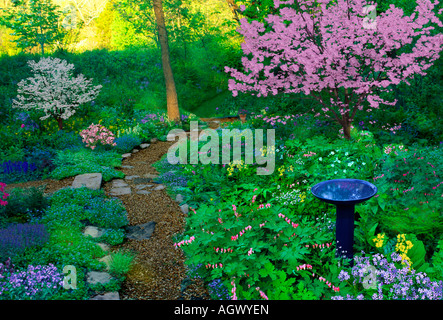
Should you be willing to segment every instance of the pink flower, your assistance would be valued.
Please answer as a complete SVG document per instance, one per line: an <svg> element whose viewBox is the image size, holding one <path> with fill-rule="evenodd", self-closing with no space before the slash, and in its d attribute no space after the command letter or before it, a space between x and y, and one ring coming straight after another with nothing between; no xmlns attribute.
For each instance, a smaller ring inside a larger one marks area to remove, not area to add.
<svg viewBox="0 0 443 320"><path fill-rule="evenodd" d="M21 124L21 128L24 128L25 126L25 124Z"/></svg>

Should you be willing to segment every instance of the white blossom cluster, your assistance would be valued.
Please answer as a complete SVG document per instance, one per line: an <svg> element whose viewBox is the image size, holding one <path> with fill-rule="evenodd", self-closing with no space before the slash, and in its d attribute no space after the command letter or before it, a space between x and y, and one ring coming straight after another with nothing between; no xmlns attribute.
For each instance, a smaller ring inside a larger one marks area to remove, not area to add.
<svg viewBox="0 0 443 320"><path fill-rule="evenodd" d="M46 114L39 120L44 120L50 117L66 119L70 118L81 104L94 100L97 97L102 86L92 86L92 80L86 79L82 73L74 78L72 74L74 69L74 65L58 58L41 58L39 62L29 61L28 64L32 69L34 76L21 80L18 84L18 98L13 100L13 107L28 110L41 110Z"/></svg>

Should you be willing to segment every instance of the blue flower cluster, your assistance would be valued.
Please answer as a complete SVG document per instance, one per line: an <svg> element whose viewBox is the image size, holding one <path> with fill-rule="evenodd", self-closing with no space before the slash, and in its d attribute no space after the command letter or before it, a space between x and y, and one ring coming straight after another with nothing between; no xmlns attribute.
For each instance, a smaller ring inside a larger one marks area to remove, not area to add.
<svg viewBox="0 0 443 320"><path fill-rule="evenodd" d="M63 275L54 265L50 264L46 266L36 265L38 266L29 265L26 270L15 270L9 266L5 266L0 263L0 299L13 300L35 300L46 299L54 295L62 289L63 285Z"/></svg>
<svg viewBox="0 0 443 320"><path fill-rule="evenodd" d="M356 263L352 269L351 274L344 270L341 271L338 277L340 281L347 281L353 278L353 285L359 284L368 284L370 278L374 279L376 283L371 283L372 286L366 286L366 291L359 294L355 297L351 295L331 297L334 300L362 300L366 299L381 300L439 300L443 299L443 281L432 281L422 272L417 272L414 270L409 270L409 266L400 264L402 259L398 253L393 252L390 257L391 262L381 254L376 254L371 257L359 256L354 258ZM370 298L366 297L364 293L370 293ZM396 266L401 265L401 267Z"/></svg>
<svg viewBox="0 0 443 320"><path fill-rule="evenodd" d="M49 235L44 225L42 224L32 224L26 223L24 224L13 224L4 229L0 229L0 261L4 260L9 257L12 257L25 251L28 247L40 246L46 243L49 239Z"/></svg>
<svg viewBox="0 0 443 320"><path fill-rule="evenodd" d="M224 285L221 279L213 279L208 285L208 289L210 294L213 299L220 300L229 300L231 299L228 288Z"/></svg>

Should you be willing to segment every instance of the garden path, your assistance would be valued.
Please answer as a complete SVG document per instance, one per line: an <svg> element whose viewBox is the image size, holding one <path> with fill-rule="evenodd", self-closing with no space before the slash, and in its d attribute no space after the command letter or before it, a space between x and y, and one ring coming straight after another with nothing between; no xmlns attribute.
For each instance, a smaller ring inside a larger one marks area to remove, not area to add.
<svg viewBox="0 0 443 320"><path fill-rule="evenodd" d="M204 299L209 297L202 283L197 280L192 280L187 278L184 262L185 258L183 253L180 249L176 249L173 244L173 236L184 231L186 214L185 206L180 207L180 204L170 197L165 186L154 182L159 173L151 165L160 160L174 142L168 142L156 141L146 148L136 148L131 155L124 157L120 170L125 174L125 179L116 179L104 183L102 187L108 195L121 199L126 209L130 227L151 222L155 223L154 231L149 239L136 240L128 239L122 244L112 249L127 249L136 253L135 263L123 284L120 294L121 299L151 299L155 300ZM115 192L122 188L126 188L126 192Z"/></svg>

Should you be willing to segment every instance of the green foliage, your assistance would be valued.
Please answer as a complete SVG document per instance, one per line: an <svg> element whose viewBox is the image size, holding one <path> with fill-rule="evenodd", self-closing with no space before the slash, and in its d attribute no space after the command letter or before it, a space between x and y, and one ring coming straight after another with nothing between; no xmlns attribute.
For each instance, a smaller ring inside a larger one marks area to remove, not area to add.
<svg viewBox="0 0 443 320"><path fill-rule="evenodd" d="M40 216L48 206L48 200L43 196L43 192L44 188L29 187L24 189L20 188L15 188L10 191L10 195L7 200L9 205L4 206L0 206L0 216L3 215L7 217L10 222L17 222L22 223L26 222L31 218Z"/></svg>
<svg viewBox="0 0 443 320"><path fill-rule="evenodd" d="M109 271L116 276L119 277L125 276L130 270L134 258L134 254L132 254L129 252L122 251L118 251L111 254L112 259L111 262Z"/></svg>
<svg viewBox="0 0 443 320"><path fill-rule="evenodd" d="M35 46L40 46L41 54L44 55L44 49L45 45L52 45L63 39L64 35L64 31L61 27L60 22L61 13L58 6L53 4L51 0L29 0L29 2L21 1L17 1L10 10L2 9L7 14L1 18L0 23L13 30L14 30L14 35L18 36L14 40L19 48L24 49L31 48Z"/></svg>
<svg viewBox="0 0 443 320"><path fill-rule="evenodd" d="M105 199L103 190L90 190L87 188L83 187L75 189L70 188L62 189L52 194L50 199L51 205L42 220L47 224L53 226L68 224L80 228L82 221L88 221L93 224L103 228L107 228L118 229L128 224L125 209L120 200L116 199ZM70 200L67 204L68 199Z"/></svg>
<svg viewBox="0 0 443 320"><path fill-rule="evenodd" d="M141 144L141 139L133 135L124 135L115 139L116 147L115 145L115 150L120 153L125 153L130 152L134 149L133 148Z"/></svg>
<svg viewBox="0 0 443 320"><path fill-rule="evenodd" d="M260 296L255 288L259 287L269 298L280 299L292 299L302 296L313 299L313 295L303 294L303 289L299 288L298 292L290 286L297 281L305 281L303 275L308 275L307 270L299 270L300 265L309 264L314 269L308 273L324 274L327 270L322 262L333 257L332 246L324 244L331 242L330 233L319 231L318 226L314 219L298 216L285 208L277 205L264 205L260 206L252 201L254 195L261 197L260 193L247 191L238 195L232 195L230 199L225 199L216 206L202 204L195 212L190 214L187 220L188 230L185 234L182 241L175 244L183 249L188 258L187 263L192 264L204 263L206 270L206 277L210 279L223 278L226 284L236 277L237 297L249 299L256 299ZM317 286L316 299L328 290L323 282L312 284L308 281L304 284L311 290L313 286Z"/></svg>
<svg viewBox="0 0 443 320"><path fill-rule="evenodd" d="M84 149L77 150L64 150L58 151L54 160L56 167L51 173L51 177L59 180L64 178L86 173L98 172L101 173L104 181L108 181L115 177L123 178L124 174L120 171L115 170L114 167L121 167L121 157L118 153L110 151L96 152L92 150Z"/></svg>

